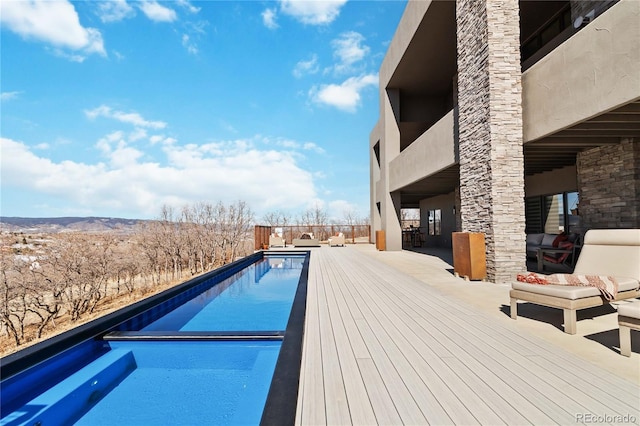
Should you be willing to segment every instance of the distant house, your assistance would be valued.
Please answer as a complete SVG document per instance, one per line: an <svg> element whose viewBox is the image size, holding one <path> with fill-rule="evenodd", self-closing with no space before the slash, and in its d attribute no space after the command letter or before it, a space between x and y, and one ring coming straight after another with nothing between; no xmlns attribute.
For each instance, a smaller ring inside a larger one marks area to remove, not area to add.
<svg viewBox="0 0 640 426"><path fill-rule="evenodd" d="M387 250L402 250L401 208L420 208L420 226L427 231L430 223L440 219L440 227L432 226L425 238L426 246L451 247L452 231L479 232L485 233L489 280L505 283L525 268L525 234L537 232L582 232L588 228L640 228L640 2L632 0L614 1L491 1L487 0L429 1L409 1L379 72L380 118L370 134L370 172L372 236L384 229Z"/></svg>

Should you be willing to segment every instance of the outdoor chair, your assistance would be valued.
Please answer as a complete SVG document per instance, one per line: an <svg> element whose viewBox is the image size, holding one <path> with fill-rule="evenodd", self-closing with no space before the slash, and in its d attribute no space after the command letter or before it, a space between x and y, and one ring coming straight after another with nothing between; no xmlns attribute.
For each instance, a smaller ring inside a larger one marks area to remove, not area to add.
<svg viewBox="0 0 640 426"><path fill-rule="evenodd" d="M328 239L328 243L329 247L336 246L344 246L345 244L345 238L343 233L339 232L337 235L333 236Z"/></svg>
<svg viewBox="0 0 640 426"><path fill-rule="evenodd" d="M517 319L518 300L545 306L563 309L564 317L564 331L569 334L576 334L577 310L587 308L605 305L611 302L640 297L640 262L640 229L609 229L607 230L590 230L585 234L582 248L573 273L567 276L575 280L582 277L604 280L611 278L617 283L617 292L613 296L604 294L598 287L586 285L566 285L542 283L514 282L510 291L510 310L512 319ZM566 278L567 274L554 274ZM538 276L542 279L547 276ZM553 279L554 275L548 277Z"/></svg>
<svg viewBox="0 0 640 426"><path fill-rule="evenodd" d="M561 239L562 233L554 241L551 246L541 246L537 248L538 272L543 272L546 268L556 272L573 272L581 247L580 240L580 236L576 234L574 241L567 239Z"/></svg>
<svg viewBox="0 0 640 426"><path fill-rule="evenodd" d="M286 247L286 244L284 238L276 234L271 234L269 238L269 247L276 247L274 246Z"/></svg>

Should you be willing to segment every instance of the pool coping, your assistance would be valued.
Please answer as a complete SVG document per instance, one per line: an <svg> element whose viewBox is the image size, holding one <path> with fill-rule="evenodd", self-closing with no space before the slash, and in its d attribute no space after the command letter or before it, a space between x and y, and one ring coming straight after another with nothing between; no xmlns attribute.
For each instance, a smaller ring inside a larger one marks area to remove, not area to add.
<svg viewBox="0 0 640 426"><path fill-rule="evenodd" d="M311 255L311 251L301 251L306 254L298 286L287 325L283 341L277 361L261 420L260 425L294 425L296 416L299 384L302 356L305 322L309 266ZM290 250L281 253L290 254Z"/></svg>

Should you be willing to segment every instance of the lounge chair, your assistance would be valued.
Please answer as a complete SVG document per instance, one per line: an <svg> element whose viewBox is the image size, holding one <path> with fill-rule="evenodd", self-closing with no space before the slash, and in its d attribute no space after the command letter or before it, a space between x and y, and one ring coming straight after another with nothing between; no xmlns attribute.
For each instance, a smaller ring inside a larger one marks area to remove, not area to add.
<svg viewBox="0 0 640 426"><path fill-rule="evenodd" d="M611 276L618 282L618 291L615 297L611 300L604 296L598 288L589 286L551 285L532 284L523 282L514 282L510 291L511 318L517 319L517 300L525 301L545 306L564 309L564 331L569 334L576 334L576 312L580 309L604 305L610 302L640 297L639 285L640 281L640 229L613 229L609 230L589 230L584 237L582 249L574 270L573 275Z"/></svg>
<svg viewBox="0 0 640 426"><path fill-rule="evenodd" d="M286 247L286 243L283 237L280 236L276 234L271 234L269 238L269 247L276 247L274 246Z"/></svg>
<svg viewBox="0 0 640 426"><path fill-rule="evenodd" d="M631 303L626 303L618 305L618 319L619 327L620 349L620 354L629 357L631 354L631 330L640 330L640 301L636 301Z"/></svg>
<svg viewBox="0 0 640 426"><path fill-rule="evenodd" d="M344 234L341 232L336 235L331 237L328 239L328 243L329 247L336 246L344 246L345 244L345 239Z"/></svg>

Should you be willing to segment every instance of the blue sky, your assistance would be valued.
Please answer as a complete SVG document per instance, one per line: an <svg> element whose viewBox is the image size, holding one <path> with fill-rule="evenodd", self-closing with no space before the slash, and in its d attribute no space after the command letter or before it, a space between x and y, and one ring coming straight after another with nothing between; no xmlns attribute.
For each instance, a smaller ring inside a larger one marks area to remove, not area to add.
<svg viewBox="0 0 640 426"><path fill-rule="evenodd" d="M379 116L378 70L405 7L406 1L293 1L137 1L123 0L70 2L66 1L2 0L0 4L1 30L1 113L1 215L30 217L97 216L136 218L157 218L163 205L179 207L199 202L247 202L259 219L265 212L284 211L293 215L316 206L325 209L331 218L340 219L348 211L360 217L369 216L368 137Z"/></svg>

